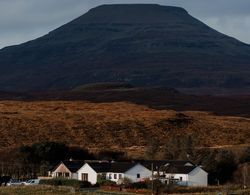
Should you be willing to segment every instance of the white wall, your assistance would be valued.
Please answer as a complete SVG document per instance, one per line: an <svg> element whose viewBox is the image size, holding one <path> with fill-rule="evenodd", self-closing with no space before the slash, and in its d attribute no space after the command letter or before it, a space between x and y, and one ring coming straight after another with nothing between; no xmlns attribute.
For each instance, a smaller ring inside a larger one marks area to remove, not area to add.
<svg viewBox="0 0 250 195"><path fill-rule="evenodd" d="M121 179L125 178L124 177L124 173L117 173L111 172L107 172L106 175L106 179L112 181L117 182L115 183L119 183L121 180L119 178L119 174L121 174ZM116 180L114 177L115 173L116 175ZM111 178L110 180L110 176L111 174Z"/></svg>
<svg viewBox="0 0 250 195"><path fill-rule="evenodd" d="M126 172L124 173L124 177L130 178L129 179L133 182L137 182L142 181L148 178L152 178L151 177L152 174L150 170L143 166L139 164L137 164ZM140 174L140 178L137 178L137 174Z"/></svg>
<svg viewBox="0 0 250 195"><path fill-rule="evenodd" d="M86 163L83 165L84 166L80 168L77 173L78 173L78 180L82 180L82 175L83 173L87 173L88 175L88 181L92 184L96 184L97 182L97 173L90 167L88 163Z"/></svg>
<svg viewBox="0 0 250 195"><path fill-rule="evenodd" d="M78 180L78 174L76 173L72 173L71 178L74 179Z"/></svg>
<svg viewBox="0 0 250 195"><path fill-rule="evenodd" d="M208 184L208 176L207 172L206 172L202 169L200 167L196 167L195 169L188 174L166 174L166 178L171 179L171 176L173 176L175 180L176 179L180 180L180 177L182 177L182 181L178 181L179 186L180 185L187 186L207 186Z"/></svg>
<svg viewBox="0 0 250 195"><path fill-rule="evenodd" d="M208 184L208 173L204 171L204 170L199 167L196 167L193 171L189 173L188 178L189 180L188 185L191 186L205 186L205 188Z"/></svg>
<svg viewBox="0 0 250 195"><path fill-rule="evenodd" d="M188 175L186 174L166 174L166 178L171 179L173 176L173 179L178 179L179 181L182 176L182 181L188 181Z"/></svg>

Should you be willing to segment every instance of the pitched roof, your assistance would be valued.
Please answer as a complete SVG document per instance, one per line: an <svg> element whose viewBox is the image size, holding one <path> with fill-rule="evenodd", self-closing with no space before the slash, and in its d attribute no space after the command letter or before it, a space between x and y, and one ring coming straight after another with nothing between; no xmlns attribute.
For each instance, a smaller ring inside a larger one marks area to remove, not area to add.
<svg viewBox="0 0 250 195"><path fill-rule="evenodd" d="M187 174L194 170L197 166L172 166L168 167L165 171L166 173L181 174Z"/></svg>
<svg viewBox="0 0 250 195"><path fill-rule="evenodd" d="M114 162L116 163L111 163L111 166L109 172L124 173L130 169L138 164L139 163L129 162Z"/></svg>
<svg viewBox="0 0 250 195"><path fill-rule="evenodd" d="M104 162L87 162L87 163L91 168L95 170L95 172L99 173L103 173L108 172L108 171L110 168L110 163Z"/></svg>
<svg viewBox="0 0 250 195"><path fill-rule="evenodd" d="M84 165L85 161L62 161L62 162L70 171L70 172L74 173L78 171L76 170L78 170Z"/></svg>
<svg viewBox="0 0 250 195"><path fill-rule="evenodd" d="M184 166L188 163L192 165L191 166L195 165L189 161L181 160L146 160L144 161L140 161L141 164L151 170L152 169L152 165L153 163L153 167L154 171L158 171L158 170L167 166Z"/></svg>
<svg viewBox="0 0 250 195"><path fill-rule="evenodd" d="M116 173L124 173L133 167L139 163L129 162L114 162L112 163L102 162L98 163L98 162L91 163L92 162L88 163L97 173L113 172Z"/></svg>

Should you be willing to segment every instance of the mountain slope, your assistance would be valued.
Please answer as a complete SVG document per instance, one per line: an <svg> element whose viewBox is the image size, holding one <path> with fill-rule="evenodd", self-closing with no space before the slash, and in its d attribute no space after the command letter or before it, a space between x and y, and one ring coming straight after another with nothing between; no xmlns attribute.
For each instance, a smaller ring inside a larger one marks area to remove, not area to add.
<svg viewBox="0 0 250 195"><path fill-rule="evenodd" d="M186 138L190 135L195 142L197 147L213 147L225 145L249 145L250 137L249 133L250 119L235 117L224 117L212 115L204 112L183 112L181 113L170 110L156 110L143 106L123 102L109 103L92 103L81 101L36 101L32 102L10 101L2 101L0 104L0 145L1 143L0 153L20 146L48 140L60 142L73 146L79 146L91 149L116 149L129 152L131 150L137 153L144 150L153 138L156 139L159 146L163 145L175 137Z"/></svg>
<svg viewBox="0 0 250 195"><path fill-rule="evenodd" d="M161 86L180 88L198 88L202 87L227 88L250 88L250 46L217 32L191 16L183 8L154 5L132 4L134 5L104 5L93 9L84 15L38 39L16 46L8 47L0 50L0 90L37 90L60 89L70 89L85 84L99 82L128 82L136 85Z"/></svg>

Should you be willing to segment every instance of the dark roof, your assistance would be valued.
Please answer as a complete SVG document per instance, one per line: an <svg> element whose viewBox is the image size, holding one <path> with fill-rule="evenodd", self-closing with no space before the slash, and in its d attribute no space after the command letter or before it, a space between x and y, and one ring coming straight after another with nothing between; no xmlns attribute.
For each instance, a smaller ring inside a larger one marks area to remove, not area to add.
<svg viewBox="0 0 250 195"><path fill-rule="evenodd" d="M110 163L102 162L98 163L98 162L91 163L92 162L88 163L97 173L111 172L120 173L124 173L133 167L139 163L129 162L116 162Z"/></svg>
<svg viewBox="0 0 250 195"><path fill-rule="evenodd" d="M95 172L99 173L103 173L108 172L108 171L110 168L110 163L104 162L87 162L90 166L91 167L95 170Z"/></svg>
<svg viewBox="0 0 250 195"><path fill-rule="evenodd" d="M73 173L77 172L77 170L78 170L84 165L85 161L62 161L63 164Z"/></svg>
<svg viewBox="0 0 250 195"><path fill-rule="evenodd" d="M166 167L166 165L169 166L184 166L188 163L192 164L190 165L195 165L189 161L181 160L146 160L144 161L139 161L142 165L151 170L152 169L152 165L153 163L153 167L154 171L157 171L162 168Z"/></svg>
<svg viewBox="0 0 250 195"><path fill-rule="evenodd" d="M165 171L166 173L181 174L187 174L194 170L197 166L172 166L168 167Z"/></svg>
<svg viewBox="0 0 250 195"><path fill-rule="evenodd" d="M111 163L110 172L123 173L124 173L139 163L129 162L114 162L116 163Z"/></svg>

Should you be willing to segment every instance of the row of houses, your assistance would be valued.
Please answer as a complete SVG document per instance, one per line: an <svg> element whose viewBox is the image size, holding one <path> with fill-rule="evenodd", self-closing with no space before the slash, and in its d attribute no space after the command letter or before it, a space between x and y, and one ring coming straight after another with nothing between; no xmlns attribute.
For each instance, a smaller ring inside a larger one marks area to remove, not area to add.
<svg viewBox="0 0 250 195"><path fill-rule="evenodd" d="M158 161L118 162L96 161L77 161L71 160L69 161L63 161L56 166L53 170L49 172L49 175L54 178L62 178L75 179L83 181L87 181L92 184L96 184L99 177L115 182L119 184L123 183L124 179L126 178L133 182L139 182L147 180L151 180L153 178L157 178L166 183L174 182L180 185L187 186L208 186L208 173L199 166L197 166L192 163L188 161Z"/></svg>

